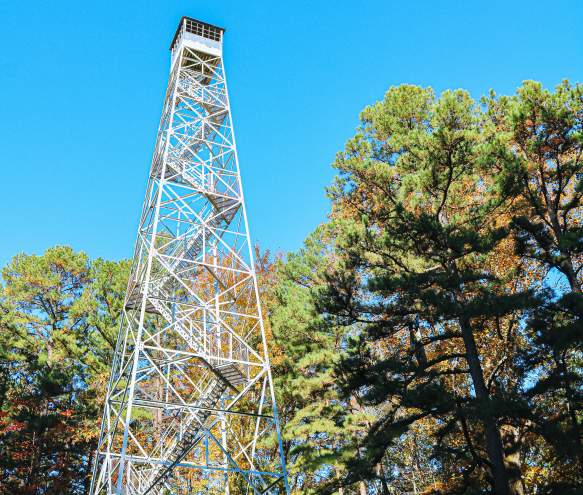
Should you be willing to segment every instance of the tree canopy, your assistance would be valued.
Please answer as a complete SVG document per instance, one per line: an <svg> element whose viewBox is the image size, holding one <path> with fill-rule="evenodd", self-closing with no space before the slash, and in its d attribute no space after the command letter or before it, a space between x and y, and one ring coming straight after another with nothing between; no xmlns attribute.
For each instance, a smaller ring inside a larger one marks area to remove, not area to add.
<svg viewBox="0 0 583 495"><path fill-rule="evenodd" d="M310 387L297 387L311 399L291 418L301 463L312 461L318 450L305 441L315 438L334 453L317 457L311 472L328 470L315 484L314 491L329 493L353 489L365 493L575 493L582 483L581 442L581 200L583 87L563 83L552 93L535 82L526 82L513 97L499 97L493 93L477 102L461 89L436 96L431 89L407 85L391 88L383 100L362 111L360 128L336 159L337 178L328 191L333 205L328 222L315 234L321 243L314 256L313 239L282 268L281 297L273 312L274 334L280 337L299 380L310 379ZM325 335L335 343L315 344L318 362L305 347L315 335ZM290 335L300 335L299 345L288 341ZM329 408L323 409L320 397L328 397ZM307 475L301 482L311 490Z"/></svg>
<svg viewBox="0 0 583 495"><path fill-rule="evenodd" d="M463 89L437 94L431 89L407 84L390 88L382 100L362 110L359 128L333 162L337 174L327 192L332 205L326 221L308 235L301 250L276 257L256 249L257 269L274 374L292 492L297 494L534 495L583 493L583 226L583 86L563 82L552 91L528 80L510 97L491 93L476 101ZM18 254L3 268L0 290L0 493L51 494L86 493L101 409L131 262L94 260L65 246L55 246L41 255ZM277 448L276 439L262 448Z"/></svg>
<svg viewBox="0 0 583 495"><path fill-rule="evenodd" d="M91 453L96 442L101 406L116 332L116 321L121 308L129 266L129 262L90 261L86 255L63 246L55 246L39 256L19 254L2 270L4 282L0 297L0 493L51 494L86 493Z"/></svg>

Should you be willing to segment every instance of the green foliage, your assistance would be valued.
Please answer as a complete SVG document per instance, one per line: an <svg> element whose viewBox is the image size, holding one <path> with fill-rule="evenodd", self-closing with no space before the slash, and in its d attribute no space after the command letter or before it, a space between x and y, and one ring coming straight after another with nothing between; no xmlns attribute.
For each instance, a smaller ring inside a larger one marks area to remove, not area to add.
<svg viewBox="0 0 583 495"><path fill-rule="evenodd" d="M437 98L431 89L405 85L390 89L383 100L361 112L361 126L334 163L339 173L329 192L333 204L330 219L280 271L279 298L271 316L276 340L284 349L289 362L283 378L296 402L285 432L296 443L294 469L316 473L315 479L299 478L298 491L314 490L323 493L357 489L377 493L413 491L428 493L541 493L574 490L582 483L581 418L581 208L582 106L581 87L564 83L552 93L529 81L513 97L490 96L477 105L464 90L446 91Z"/></svg>
<svg viewBox="0 0 583 495"><path fill-rule="evenodd" d="M324 267L326 246L322 239L326 232L319 231L306 240L305 248L297 254L291 254L286 264L281 266L278 275L279 283L275 292L275 299L270 306L271 320L275 340L282 349L283 359L274 371L277 385L281 398L280 402L288 416L283 432L285 442L289 445L288 449L291 469L290 474L296 487L307 494L324 472L336 469L343 461L340 446L351 441L351 432L335 422L335 418L342 410L342 405L339 401L334 368L343 338L342 329L323 325L323 319L315 309L314 299L324 283L321 278ZM287 404L293 404L292 416L285 410ZM301 443L295 440L301 438Z"/></svg>
<svg viewBox="0 0 583 495"><path fill-rule="evenodd" d="M437 98L428 90L407 86L389 90L383 102L364 110L362 131L335 162L342 175L331 192L335 215L344 219L336 226L343 237L347 215L354 223L366 218L361 229L351 229L339 252L341 259L328 281L328 291L321 303L331 316L330 320L360 327L359 335L344 361L345 391L363 390L371 405L392 404L378 420L361 447L362 457L352 470L353 478L374 477L373 467L381 462L387 446L398 441L406 426L426 417L444 424L436 435L445 440L453 418L460 415L483 431L490 470L482 476L490 476L500 494L508 483L499 433L495 427L497 402L504 402L501 395L493 398L487 389L476 337L488 331L489 318L506 319L533 302L528 293L505 294L502 280L484 267L487 255L498 247L509 231L492 221L504 202L495 183L486 178L484 164L489 162L492 150L484 138L482 113L464 91L448 92ZM444 378L453 376L472 385L475 394L453 391ZM471 463L469 469L476 470L476 464L486 467L485 460L465 454L455 456L457 464ZM387 348L379 352L371 348L371 342L405 344L409 350ZM460 360L466 361L467 368L453 365ZM397 403L401 411L397 420Z"/></svg>
<svg viewBox="0 0 583 495"><path fill-rule="evenodd" d="M429 88L405 85L389 89L383 100L363 110L359 129L334 162L338 174L328 192L333 205L328 220L306 239L303 248L272 265L267 254L259 256L260 291L270 320L266 324L293 493L311 494L531 494L580 493L583 485L583 347L583 241L581 201L583 197L583 87L564 82L552 92L532 81L524 83L512 97L491 93L477 104L465 90L447 91L438 96ZM85 492L127 279L130 263L90 259L67 247L57 246L38 256L19 254L4 269L0 297L0 493L56 494Z"/></svg>
<svg viewBox="0 0 583 495"><path fill-rule="evenodd" d="M98 416L111 354L111 348L128 273L128 262L107 262L100 260L91 263L84 253L74 252L70 247L56 246L39 256L19 254L4 268L0 302L2 313L0 320L0 370L2 378L0 392L0 484L2 493L58 494L65 493L84 493L87 481L90 453L94 446L98 429Z"/></svg>

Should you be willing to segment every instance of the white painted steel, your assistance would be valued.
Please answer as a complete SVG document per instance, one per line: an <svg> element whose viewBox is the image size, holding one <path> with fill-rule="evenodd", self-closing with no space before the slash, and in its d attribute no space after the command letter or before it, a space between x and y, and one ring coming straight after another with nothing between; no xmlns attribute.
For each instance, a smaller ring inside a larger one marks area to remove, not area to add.
<svg viewBox="0 0 583 495"><path fill-rule="evenodd" d="M139 227L121 327L112 366L90 490L90 494L289 494L273 385L243 195L222 56L222 30L185 17L172 49L171 71Z"/></svg>

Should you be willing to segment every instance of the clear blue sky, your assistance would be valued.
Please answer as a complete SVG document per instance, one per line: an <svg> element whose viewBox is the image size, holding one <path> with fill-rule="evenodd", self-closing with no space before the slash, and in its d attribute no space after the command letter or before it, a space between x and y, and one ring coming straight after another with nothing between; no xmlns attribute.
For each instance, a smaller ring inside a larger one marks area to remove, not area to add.
<svg viewBox="0 0 583 495"><path fill-rule="evenodd" d="M92 1L0 1L0 168L0 206L1 220L0 265L19 251L39 253L52 244L63 243L88 252L92 257L121 258L131 254L168 73L168 46L181 15L188 15L226 27L225 58L252 237L273 250L296 250L304 238L325 216L328 206L323 190L334 174L329 164L358 124L358 113L364 106L382 97L388 86L410 82L441 90L462 87L478 97L492 88L501 93L511 93L525 79L537 79L552 87L565 78L583 82L583 1L389 1L264 1Z"/></svg>

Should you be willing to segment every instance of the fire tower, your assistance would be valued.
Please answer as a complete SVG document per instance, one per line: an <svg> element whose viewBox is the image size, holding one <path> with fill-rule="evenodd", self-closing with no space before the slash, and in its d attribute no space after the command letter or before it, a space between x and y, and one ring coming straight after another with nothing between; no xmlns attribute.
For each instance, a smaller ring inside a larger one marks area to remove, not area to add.
<svg viewBox="0 0 583 495"><path fill-rule="evenodd" d="M171 43L171 70L139 226L121 326L115 350L91 484L90 494L146 495L209 494L289 494L274 392L246 214L222 55L224 29L184 16Z"/></svg>

